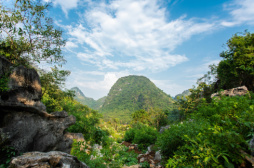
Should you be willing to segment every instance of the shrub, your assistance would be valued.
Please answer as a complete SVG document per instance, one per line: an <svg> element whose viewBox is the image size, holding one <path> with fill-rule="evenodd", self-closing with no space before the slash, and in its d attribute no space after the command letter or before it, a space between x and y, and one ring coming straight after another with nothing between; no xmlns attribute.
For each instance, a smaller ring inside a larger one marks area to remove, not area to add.
<svg viewBox="0 0 254 168"><path fill-rule="evenodd" d="M124 140L130 142L135 143L139 145L140 149L145 149L150 145L155 143L158 135L158 133L156 129L152 127L139 123L135 124L137 125L132 126L134 127L126 131L124 138Z"/></svg>
<svg viewBox="0 0 254 168"><path fill-rule="evenodd" d="M191 114L191 120L186 121L182 124L172 125L170 129L163 132L163 133L158 139L157 143L160 147L165 158L168 159L167 167L233 167L239 165L243 160L240 150L249 151L248 146L249 140L253 137L254 117L254 97L252 93L251 95L236 97L222 97L219 99L214 99L209 103L201 102Z"/></svg>

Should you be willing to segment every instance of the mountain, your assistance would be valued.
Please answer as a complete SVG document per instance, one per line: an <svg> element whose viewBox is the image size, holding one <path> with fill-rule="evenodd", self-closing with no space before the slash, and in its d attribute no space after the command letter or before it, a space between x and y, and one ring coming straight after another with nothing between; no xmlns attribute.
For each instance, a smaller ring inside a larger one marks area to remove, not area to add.
<svg viewBox="0 0 254 168"><path fill-rule="evenodd" d="M149 110L154 109L172 110L174 100L168 95L158 88L147 78L143 76L138 76L130 75L132 76L123 77L119 79L112 87L109 92L102 107L99 111L104 114L105 118L109 118L111 117L118 118L124 121L130 121L131 117L131 114L137 110L142 109L149 111Z"/></svg>
<svg viewBox="0 0 254 168"><path fill-rule="evenodd" d="M101 108L106 98L106 97L101 98L98 100L97 101L92 98L86 97L83 93L78 87L75 87L71 89L71 90L75 91L75 95L74 99L81 103L82 104L86 105L95 110L99 110L99 108Z"/></svg>
<svg viewBox="0 0 254 168"><path fill-rule="evenodd" d="M176 100L181 99L186 100L186 96L188 96L192 93L188 90L183 91L181 94L177 94L174 99Z"/></svg>

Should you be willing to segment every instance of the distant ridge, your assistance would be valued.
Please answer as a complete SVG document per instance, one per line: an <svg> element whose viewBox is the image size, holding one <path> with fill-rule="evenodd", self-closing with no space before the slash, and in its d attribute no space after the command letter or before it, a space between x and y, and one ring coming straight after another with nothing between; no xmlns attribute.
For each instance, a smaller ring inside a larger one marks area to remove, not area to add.
<svg viewBox="0 0 254 168"><path fill-rule="evenodd" d="M139 109L143 109L148 111L153 109L172 110L174 101L172 98L157 87L147 77L141 76L130 75L130 76L120 78L112 87L109 92L102 107L99 112L103 113L106 118L118 118L125 121L130 121L132 113Z"/></svg>
<svg viewBox="0 0 254 168"><path fill-rule="evenodd" d="M106 97L101 98L97 100L97 101L92 98L86 97L82 91L77 87L74 87L70 89L73 90L75 92L75 96L74 99L83 104L86 105L91 108L95 110L99 110L102 106L104 102Z"/></svg>
<svg viewBox="0 0 254 168"><path fill-rule="evenodd" d="M192 93L188 90L190 89L184 91L180 94L178 94L173 98L176 100L181 99L186 100L186 96L188 96Z"/></svg>

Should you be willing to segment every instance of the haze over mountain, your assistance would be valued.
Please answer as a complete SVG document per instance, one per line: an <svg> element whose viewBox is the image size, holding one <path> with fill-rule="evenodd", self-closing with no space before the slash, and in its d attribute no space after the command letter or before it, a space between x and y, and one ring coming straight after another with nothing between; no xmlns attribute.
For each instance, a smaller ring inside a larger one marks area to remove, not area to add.
<svg viewBox="0 0 254 168"><path fill-rule="evenodd" d="M104 114L105 118L119 118L120 120L129 121L131 118L131 114L137 110L143 109L148 111L154 109L170 110L173 108L173 104L174 100L160 89L153 83L147 78L143 76L130 75L130 76L123 77L117 80L117 82L113 85L108 94L102 107L99 111Z"/></svg>
<svg viewBox="0 0 254 168"><path fill-rule="evenodd" d="M74 87L70 89L74 91L75 91L75 95L74 99L85 105L86 105L95 110L99 110L103 104L105 100L106 97L103 97L97 100L97 101L92 98L86 97L82 91L77 87Z"/></svg>
<svg viewBox="0 0 254 168"><path fill-rule="evenodd" d="M175 100L179 99L183 99L186 100L186 96L189 96L191 93L189 89L184 91L180 94L177 94L174 98Z"/></svg>

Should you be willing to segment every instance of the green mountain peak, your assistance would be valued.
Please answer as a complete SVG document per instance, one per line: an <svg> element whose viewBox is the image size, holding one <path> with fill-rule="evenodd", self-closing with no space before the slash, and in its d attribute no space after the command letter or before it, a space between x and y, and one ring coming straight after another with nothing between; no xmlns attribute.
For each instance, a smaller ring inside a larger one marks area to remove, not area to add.
<svg viewBox="0 0 254 168"><path fill-rule="evenodd" d="M160 89L152 82L146 77L142 76L131 75L129 76L123 77L117 80L117 81L112 87L109 92L103 105L99 112L103 113L106 118L112 118L110 117L118 118L124 121L129 121L131 118L131 114L137 110L143 109L148 111L153 109L154 110L158 109L167 110L171 110L173 105L174 100Z"/></svg>

